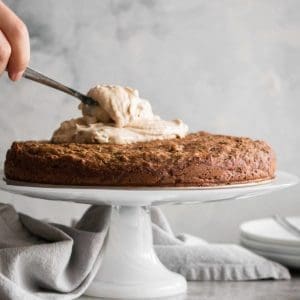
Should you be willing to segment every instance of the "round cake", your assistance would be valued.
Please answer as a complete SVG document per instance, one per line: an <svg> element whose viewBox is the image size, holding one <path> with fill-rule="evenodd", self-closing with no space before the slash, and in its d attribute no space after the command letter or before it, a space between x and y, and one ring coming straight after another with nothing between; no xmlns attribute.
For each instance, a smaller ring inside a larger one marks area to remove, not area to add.
<svg viewBox="0 0 300 300"><path fill-rule="evenodd" d="M140 97L136 89L114 85L97 85L88 91L88 96L94 99L98 105L79 104L79 108L82 113L81 117L65 121L54 132L50 141L38 141L14 142L8 151L5 163L5 174L8 179L36 183L67 185L122 186L207 186L264 181L273 178L275 173L275 156L270 146L262 141L255 141L248 138L219 135L215 135L203 132L188 134L188 127L181 119L164 120L153 113L150 102Z"/></svg>
<svg viewBox="0 0 300 300"><path fill-rule="evenodd" d="M248 138L209 134L205 132L198 132L179 138L122 144L55 143L48 141L38 141L14 142L7 153L5 164L5 175L9 179L34 183L40 183L66 185L103 186L208 186L265 181L274 178L276 161L274 153L270 146L262 141L252 140Z"/></svg>

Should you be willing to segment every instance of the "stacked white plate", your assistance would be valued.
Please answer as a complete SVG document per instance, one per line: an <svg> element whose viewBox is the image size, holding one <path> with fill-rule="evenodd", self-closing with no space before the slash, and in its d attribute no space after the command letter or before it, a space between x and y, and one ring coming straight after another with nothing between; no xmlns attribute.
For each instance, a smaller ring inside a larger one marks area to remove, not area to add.
<svg viewBox="0 0 300 300"><path fill-rule="evenodd" d="M273 218L270 218L255 220L244 223L240 226L240 240L241 244L250 250L258 254L292 268L300 268L300 217L288 217L284 218L277 217Z"/></svg>

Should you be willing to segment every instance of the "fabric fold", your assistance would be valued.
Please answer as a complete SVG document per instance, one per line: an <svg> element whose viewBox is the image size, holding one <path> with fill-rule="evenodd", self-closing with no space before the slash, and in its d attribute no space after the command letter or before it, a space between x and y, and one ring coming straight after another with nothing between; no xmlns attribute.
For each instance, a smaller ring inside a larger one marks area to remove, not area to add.
<svg viewBox="0 0 300 300"><path fill-rule="evenodd" d="M85 213L75 228L57 224L49 224L22 214L18 215L12 206L1 204L0 209L0 275L0 300L11 299L73 299L81 295L93 278L100 264L103 252L103 245L107 235L110 213L110 208L102 206L93 208L92 214L97 214L97 218L93 217L92 222L90 209Z"/></svg>

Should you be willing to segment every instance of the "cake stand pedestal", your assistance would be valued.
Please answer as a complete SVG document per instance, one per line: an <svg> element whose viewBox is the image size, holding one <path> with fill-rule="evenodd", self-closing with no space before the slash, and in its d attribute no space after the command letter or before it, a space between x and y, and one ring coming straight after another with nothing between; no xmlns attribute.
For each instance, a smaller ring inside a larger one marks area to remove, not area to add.
<svg viewBox="0 0 300 300"><path fill-rule="evenodd" d="M181 275L171 272L164 267L157 257L153 249L151 221L148 207L118 206L114 206L112 210L109 236L100 269L94 280L86 292L87 295L114 298L146 298L168 296L184 293L186 290L186 281Z"/></svg>
<svg viewBox="0 0 300 300"><path fill-rule="evenodd" d="M278 172L276 179L268 182L252 184L245 184L204 188L195 187L191 188L134 188L57 186L49 185L31 184L13 181L5 179L3 174L0 183L0 189L13 193L36 198L59 201L65 201L99 205L111 205L112 209L109 232L100 268L93 281L86 292L86 295L99 297L120 299L125 298L133 299L172 296L184 293L186 289L186 280L180 275L167 270L161 263L154 252L152 240L152 230L149 210L151 205L157 205L170 203L185 204L247 198L272 192L297 184L299 179L295 176L284 172Z"/></svg>

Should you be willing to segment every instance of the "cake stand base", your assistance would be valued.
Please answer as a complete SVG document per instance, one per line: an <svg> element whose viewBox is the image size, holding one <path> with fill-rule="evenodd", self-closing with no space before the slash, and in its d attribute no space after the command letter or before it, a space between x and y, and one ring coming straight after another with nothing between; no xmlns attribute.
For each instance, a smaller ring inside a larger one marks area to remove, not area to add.
<svg viewBox="0 0 300 300"><path fill-rule="evenodd" d="M147 298L171 296L180 294L185 292L187 287L185 278L178 274L172 272L165 268L156 256L153 247L151 222L149 210L149 207L113 206L110 227L108 237L104 251L103 258L100 269L85 294L91 296L109 298Z"/></svg>
<svg viewBox="0 0 300 300"><path fill-rule="evenodd" d="M48 200L74 202L97 205L107 205L112 206L111 222L108 236L106 241L100 268L86 293L87 295L106 298L125 299L134 299L138 298L145 299L160 297L180 295L186 291L186 281L182 276L169 271L160 263L153 249L151 221L149 211L150 206L170 203L177 204L205 203L215 201L222 201L232 199L242 199L257 196L287 188L298 183L299 179L295 176L286 172L278 171L275 180L266 182L230 185L204 188L200 187L165 188L159 187L142 187L138 188L114 187L79 187L38 184L7 180L4 175L3 170L0 170L0 189L12 193Z"/></svg>

